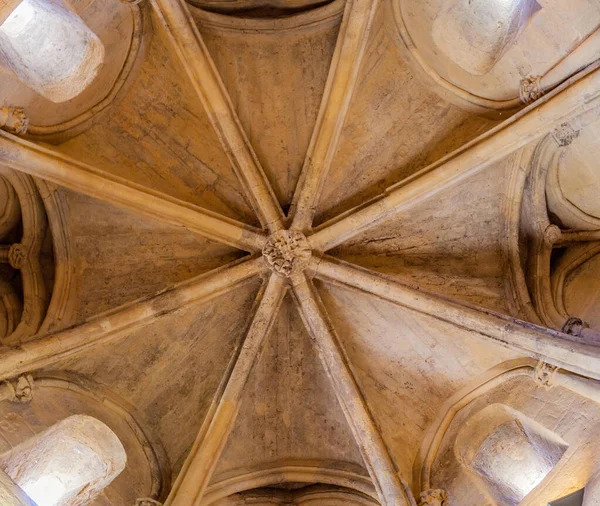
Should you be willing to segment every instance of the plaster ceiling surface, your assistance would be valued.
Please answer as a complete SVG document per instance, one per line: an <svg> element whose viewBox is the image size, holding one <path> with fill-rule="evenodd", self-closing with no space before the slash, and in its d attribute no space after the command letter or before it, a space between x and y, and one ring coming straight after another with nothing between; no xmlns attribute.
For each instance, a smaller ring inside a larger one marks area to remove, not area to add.
<svg viewBox="0 0 600 506"><path fill-rule="evenodd" d="M69 288L70 318L48 326L54 332L121 314L123 307L153 310L105 346L97 345L49 362L46 368L74 371L110 388L137 408L147 426L162 440L174 477L183 470L173 490L193 502L228 480L257 470L289 466L346 469L371 481L381 504L405 504L413 481L413 466L427 430L445 401L479 375L506 361L538 353L520 342L522 332L546 339L545 330L512 318L506 283L505 223L510 165L503 156L479 171L469 170L451 180L419 182L442 168L437 162L497 126L498 120L461 109L421 83L399 51L386 24L386 3L336 0L315 6L312 2L221 2L154 0L142 3L152 30L134 78L121 98L95 119L88 129L47 149L95 169L89 171L119 185L112 195L108 184L70 185L67 177L47 177L63 205L73 279ZM406 204L379 205L407 180ZM217 287L207 295L186 295L206 283ZM190 492L190 483L201 483L199 496Z"/></svg>

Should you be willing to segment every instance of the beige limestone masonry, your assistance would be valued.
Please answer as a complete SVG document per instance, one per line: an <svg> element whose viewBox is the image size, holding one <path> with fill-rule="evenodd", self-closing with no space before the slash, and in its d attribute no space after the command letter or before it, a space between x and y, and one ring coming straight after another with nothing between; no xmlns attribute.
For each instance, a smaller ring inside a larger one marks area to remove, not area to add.
<svg viewBox="0 0 600 506"><path fill-rule="evenodd" d="M425 506L540 506L585 488L584 505L593 506L600 476L600 128L600 9L595 1L521 0L333 0L322 3L309 0L73 0L62 6L89 28L104 49L103 64L85 71L76 94L57 105L15 70L20 63L0 46L0 464L72 414L96 418L116 435L128 455L126 468L89 503L99 506L186 506L259 504ZM29 506L32 502L1 468L0 502ZM21 2L0 1L0 24ZM63 506L87 503L83 493Z"/></svg>

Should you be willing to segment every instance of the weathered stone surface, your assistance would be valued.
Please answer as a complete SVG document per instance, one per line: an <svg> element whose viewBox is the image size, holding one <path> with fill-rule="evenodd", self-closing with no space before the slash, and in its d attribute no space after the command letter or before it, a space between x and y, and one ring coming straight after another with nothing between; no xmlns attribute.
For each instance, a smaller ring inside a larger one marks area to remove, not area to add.
<svg viewBox="0 0 600 506"><path fill-rule="evenodd" d="M47 0L0 1L0 20L6 21L19 3L32 15L0 26L0 50L13 72L0 72L0 387L0 469L12 461L29 470L26 450L70 415L87 415L103 422L122 441L129 463L95 501L116 506L291 504L414 506L539 506L591 484L585 500L594 501L600 437L600 164L600 72L597 68L600 15L595 1L512 0L501 3L462 0L316 1L258 0L73 0L71 26L85 24L105 49L104 65L80 69L68 55L52 54L52 76L66 74L54 91L32 82L22 65L31 55L6 51L5 31L23 30L23 40L42 40L30 31ZM0 474L0 503L30 506L14 484ZM60 95L68 98L60 107L47 98Z"/></svg>

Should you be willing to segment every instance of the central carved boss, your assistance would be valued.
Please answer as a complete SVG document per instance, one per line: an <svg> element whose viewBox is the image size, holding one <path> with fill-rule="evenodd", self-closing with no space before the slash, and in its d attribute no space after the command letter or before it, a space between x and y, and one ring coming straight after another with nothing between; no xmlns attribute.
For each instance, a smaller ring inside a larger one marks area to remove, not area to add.
<svg viewBox="0 0 600 506"><path fill-rule="evenodd" d="M274 233L269 237L263 249L263 256L270 269L283 276L288 277L303 270L309 262L311 255L311 248L306 238L301 232L289 230L282 230Z"/></svg>

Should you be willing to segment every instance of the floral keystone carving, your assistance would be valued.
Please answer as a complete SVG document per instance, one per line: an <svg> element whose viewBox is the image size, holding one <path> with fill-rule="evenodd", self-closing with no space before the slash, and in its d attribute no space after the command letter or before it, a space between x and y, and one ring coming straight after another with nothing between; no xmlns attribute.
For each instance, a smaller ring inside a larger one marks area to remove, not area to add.
<svg viewBox="0 0 600 506"><path fill-rule="evenodd" d="M301 232L288 230L283 230L274 233L269 238L263 249L263 255L266 262L270 269L283 276L288 277L303 270L306 266L311 256L311 248L306 238Z"/></svg>

